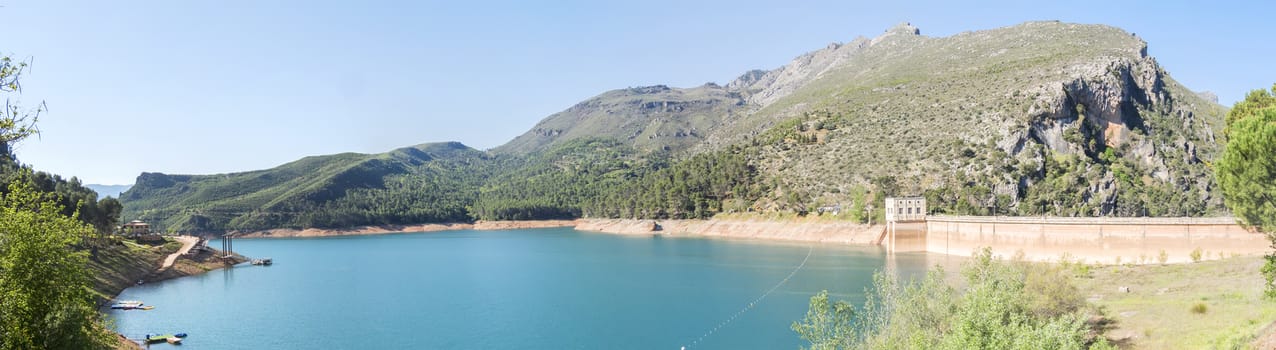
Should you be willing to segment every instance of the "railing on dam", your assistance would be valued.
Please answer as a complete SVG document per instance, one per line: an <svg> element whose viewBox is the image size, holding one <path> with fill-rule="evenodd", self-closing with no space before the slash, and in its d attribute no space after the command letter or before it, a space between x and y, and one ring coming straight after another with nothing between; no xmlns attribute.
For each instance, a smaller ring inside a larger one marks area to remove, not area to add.
<svg viewBox="0 0 1276 350"><path fill-rule="evenodd" d="M931 215L925 219L929 222L980 223L1013 223L1036 224L1071 225L1233 225L1237 223L1236 219L1232 217L1069 217L1037 216L1033 217L1027 216L965 216Z"/></svg>

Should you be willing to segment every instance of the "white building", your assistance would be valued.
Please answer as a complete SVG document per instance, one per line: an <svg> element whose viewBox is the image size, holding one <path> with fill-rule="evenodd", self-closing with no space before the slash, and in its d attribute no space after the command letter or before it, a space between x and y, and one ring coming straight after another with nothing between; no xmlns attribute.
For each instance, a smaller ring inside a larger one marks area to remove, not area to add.
<svg viewBox="0 0 1276 350"><path fill-rule="evenodd" d="M926 205L926 201L924 197L891 197L885 199L885 214L887 222L899 222L924 221L927 213Z"/></svg>

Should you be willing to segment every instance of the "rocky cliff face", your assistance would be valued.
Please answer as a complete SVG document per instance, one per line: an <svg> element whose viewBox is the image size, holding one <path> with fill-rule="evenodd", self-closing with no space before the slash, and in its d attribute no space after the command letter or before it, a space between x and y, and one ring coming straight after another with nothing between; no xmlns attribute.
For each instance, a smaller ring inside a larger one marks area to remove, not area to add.
<svg viewBox="0 0 1276 350"><path fill-rule="evenodd" d="M1199 190L1203 194L1209 194L1208 182L1200 177L1205 170L1201 154L1213 155L1221 149L1213 130L1222 109L1194 94L1173 95L1167 86L1167 75L1153 58L1146 56L1144 47L1137 58L1120 58L1069 67L1072 77L1055 88L1044 91L1028 111L1029 125L1028 129L1008 134L998 142L998 148L1014 157L1033 152L1031 145L1040 145L1054 154L1100 159L1110 149L1113 155L1120 154L1142 166L1147 176L1162 183L1172 183L1186 180L1202 183L1179 188ZM1084 195L1098 198L1105 203L1114 202L1119 190L1110 174L1105 174L1102 180L1085 189ZM1207 107L1205 118L1197 118L1198 106ZM1033 182L1027 181L1023 187Z"/></svg>
<svg viewBox="0 0 1276 350"><path fill-rule="evenodd" d="M785 66L769 71L752 71L728 84L729 88L742 94L750 104L760 107L765 107L788 95L812 81L818 79L831 70L839 67L848 59L870 44L868 39L861 37L847 43L831 43L826 48L808 53L798 57Z"/></svg>
<svg viewBox="0 0 1276 350"><path fill-rule="evenodd" d="M803 56L786 66L762 75L748 74L730 86L748 86L743 93L757 109L710 136L707 148L749 140L763 149L757 164L780 183L774 196L759 203L758 208L785 207L775 203L796 200L818 205L853 201L851 194L873 189L874 178L893 177L906 194L933 193L939 202L967 202L960 205L972 208L1000 207L1028 213L1031 206L1066 215L1133 214L1150 201L1169 200L1175 192L1199 202L1188 211L1159 213L1185 215L1220 209L1210 192L1213 181L1205 164L1220 148L1215 136L1225 109L1176 83L1148 53L1145 41L1114 27L1036 21L1016 26L936 38L922 36L914 26L900 25L875 38L829 47ZM1061 176L1080 180L1063 181Z"/></svg>

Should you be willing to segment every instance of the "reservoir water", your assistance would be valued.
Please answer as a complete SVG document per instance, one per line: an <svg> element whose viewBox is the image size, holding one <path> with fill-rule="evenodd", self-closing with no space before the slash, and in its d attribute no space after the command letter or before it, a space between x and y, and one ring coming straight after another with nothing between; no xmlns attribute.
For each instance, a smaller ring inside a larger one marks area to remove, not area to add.
<svg viewBox="0 0 1276 350"><path fill-rule="evenodd" d="M127 288L119 300L140 300L157 308L149 311L108 311L117 331L133 339L149 334L187 332L184 349L680 349L794 349L803 344L789 327L804 316L810 296L826 289L835 297L859 304L874 272L887 265L886 253L878 247L609 235L562 228L497 231L465 231L324 238L235 240L236 252L252 257L273 257L275 264L268 267L242 265L205 274ZM890 262L899 273L915 275L944 257L922 254L899 254ZM792 277L749 310L720 326L792 273ZM173 348L165 343L151 348Z"/></svg>

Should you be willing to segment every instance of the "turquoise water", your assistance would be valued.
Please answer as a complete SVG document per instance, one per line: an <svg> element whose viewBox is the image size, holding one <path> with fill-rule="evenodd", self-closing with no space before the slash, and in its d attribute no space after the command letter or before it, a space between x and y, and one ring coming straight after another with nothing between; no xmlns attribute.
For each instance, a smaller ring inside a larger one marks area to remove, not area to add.
<svg viewBox="0 0 1276 350"><path fill-rule="evenodd" d="M837 297L859 303L873 272L887 264L881 248L595 234L561 228L501 231L469 231L328 238L236 240L235 249L246 256L275 258L273 267L242 265L201 275L138 286L125 290L118 299L142 301L157 308L149 311L109 311L117 330L132 339L150 333L190 333L182 349L680 349L795 349L802 343L788 327L803 316L810 296L825 288ZM914 274L940 258L922 254L900 254L892 262L900 272ZM705 335L791 274L806 258L807 262L794 276L752 308L709 335ZM151 348L173 347L164 343Z"/></svg>

